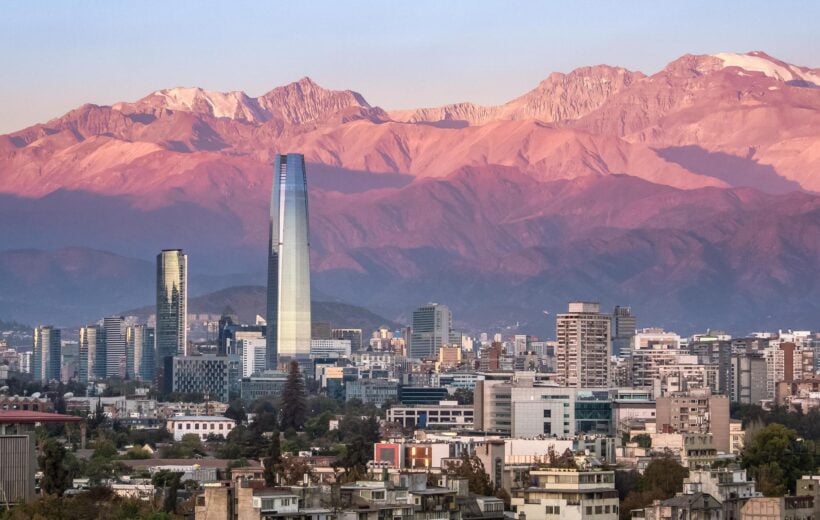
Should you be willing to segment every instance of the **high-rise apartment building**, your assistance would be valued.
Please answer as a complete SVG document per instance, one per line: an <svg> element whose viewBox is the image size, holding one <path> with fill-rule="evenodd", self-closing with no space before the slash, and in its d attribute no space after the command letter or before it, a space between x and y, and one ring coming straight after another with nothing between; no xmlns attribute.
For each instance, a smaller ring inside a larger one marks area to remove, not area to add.
<svg viewBox="0 0 820 520"><path fill-rule="evenodd" d="M78 380L82 383L105 378L106 366L105 343L105 330L102 326L96 325L88 325L79 329L79 361Z"/></svg>
<svg viewBox="0 0 820 520"><path fill-rule="evenodd" d="M155 344L155 329L144 325L136 325L127 327L126 332L126 374L128 378L143 381L154 381L155 358L154 352Z"/></svg>
<svg viewBox="0 0 820 520"><path fill-rule="evenodd" d="M184 353L187 341L187 257L181 249L162 250L157 257L156 324L155 333L156 340L155 355L155 367L154 374L158 389L161 394L171 393L173 386L172 357Z"/></svg>
<svg viewBox="0 0 820 520"><path fill-rule="evenodd" d="M689 353L681 348L681 340L678 334L666 332L660 329L643 329L633 336L631 351L623 351L622 353L630 352L630 362L631 384L637 387L652 387L659 378L661 367L677 365L679 356Z"/></svg>
<svg viewBox="0 0 820 520"><path fill-rule="evenodd" d="M269 369L277 369L280 359L307 358L310 352L311 322L308 201L307 183L304 156L300 154L276 155L274 166L270 213L268 258L267 311L267 363Z"/></svg>
<svg viewBox="0 0 820 520"><path fill-rule="evenodd" d="M60 381L61 373L61 331L51 326L42 326L34 329L33 340L33 352L32 371L33 379L36 381L48 382L53 380Z"/></svg>
<svg viewBox="0 0 820 520"><path fill-rule="evenodd" d="M105 377L110 378L114 377L125 378L127 362L126 355L126 339L125 335L126 329L124 317L120 316L106 317L103 322L103 327L105 331L105 351L106 355L105 368Z"/></svg>
<svg viewBox="0 0 820 520"><path fill-rule="evenodd" d="M408 357L416 359L433 359L437 357L437 348L450 343L452 324L452 314L447 306L434 303L415 309L412 316L412 330L409 348Z"/></svg>
<svg viewBox="0 0 820 520"><path fill-rule="evenodd" d="M556 382L561 385L586 388L591 387L611 387L611 315L600 313L600 304L589 302L570 302L567 313L558 314L556 322Z"/></svg>
<svg viewBox="0 0 820 520"><path fill-rule="evenodd" d="M636 318L631 312L631 307L615 306L612 318L612 350L614 355L618 356L628 352L631 346L632 340L636 333Z"/></svg>
<svg viewBox="0 0 820 520"><path fill-rule="evenodd" d="M731 375L729 396L732 402L747 404L758 404L768 396L767 385L763 383L767 378L767 361L762 354L754 352L732 354L731 360Z"/></svg>

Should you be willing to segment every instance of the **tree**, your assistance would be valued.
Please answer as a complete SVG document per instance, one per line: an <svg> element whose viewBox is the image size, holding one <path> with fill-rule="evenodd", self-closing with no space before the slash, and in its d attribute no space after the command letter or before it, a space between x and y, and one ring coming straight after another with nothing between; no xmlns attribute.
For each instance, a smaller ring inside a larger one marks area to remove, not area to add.
<svg viewBox="0 0 820 520"><path fill-rule="evenodd" d="M43 444L42 454L39 459L39 464L43 474L41 485L44 493L62 496L65 490L71 486L72 479L70 474L65 465L66 453L65 447L54 439L49 439Z"/></svg>
<svg viewBox="0 0 820 520"><path fill-rule="evenodd" d="M205 449L200 438L197 434L185 434L180 441L163 447L160 451L160 458L178 458L187 459L205 455Z"/></svg>
<svg viewBox="0 0 820 520"><path fill-rule="evenodd" d="M668 498L681 491L683 487L683 482L689 473L688 469L682 466L676 461L669 457L664 457L652 460L647 466L642 477L641 488L646 491L659 490Z"/></svg>
<svg viewBox="0 0 820 520"><path fill-rule="evenodd" d="M224 416L233 420L239 424L244 423L247 418L244 406L241 401L233 401L229 406L224 414Z"/></svg>
<svg viewBox="0 0 820 520"><path fill-rule="evenodd" d="M454 392L453 396L459 405L470 405L474 404L474 392L464 388L459 388Z"/></svg>
<svg viewBox="0 0 820 520"><path fill-rule="evenodd" d="M291 427L299 431L304 425L306 419L307 409L306 396L304 380L300 371L298 363L295 360L290 362L288 378L284 387L282 397L282 411L281 426L284 431Z"/></svg>
<svg viewBox="0 0 820 520"><path fill-rule="evenodd" d="M796 480L804 473L816 470L814 443L810 441L805 441L798 438L797 433L781 424L770 424L757 431L742 453L742 465L759 484L759 489L765 496L781 496L787 492L794 492Z"/></svg>
<svg viewBox="0 0 820 520"><path fill-rule="evenodd" d="M179 489L182 487L181 479L184 473L178 472L173 472L166 470L160 470L152 476L152 483L156 488L161 489L164 497L163 506L163 510L168 513L174 513L176 509L177 498Z"/></svg>
<svg viewBox="0 0 820 520"><path fill-rule="evenodd" d="M477 456L468 454L465 449L459 462L452 462L448 463L447 468L443 470L443 474L453 477L467 480L470 493L488 496L493 494L494 489L489 476L486 472L482 462Z"/></svg>
<svg viewBox="0 0 820 520"><path fill-rule="evenodd" d="M264 460L264 476L267 486L273 486L276 482L276 478L277 468L282 461L280 439L280 434L278 430L274 430L271 439L268 451L268 455Z"/></svg>
<svg viewBox="0 0 820 520"><path fill-rule="evenodd" d="M314 483L318 481L309 462L305 458L296 456L287 456L282 458L279 468L279 474L280 474L284 485L292 486L301 484L306 474L310 481Z"/></svg>
<svg viewBox="0 0 820 520"><path fill-rule="evenodd" d="M652 439L650 435L645 433L640 434L636 435L631 439L634 443L635 441L639 447L648 449L651 448L652 443Z"/></svg>

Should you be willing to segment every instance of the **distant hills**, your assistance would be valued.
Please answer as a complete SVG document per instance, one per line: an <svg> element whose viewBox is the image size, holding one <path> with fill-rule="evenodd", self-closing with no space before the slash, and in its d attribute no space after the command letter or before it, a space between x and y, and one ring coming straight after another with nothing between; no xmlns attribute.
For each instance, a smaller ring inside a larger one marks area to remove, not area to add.
<svg viewBox="0 0 820 520"><path fill-rule="evenodd" d="M558 312L573 298L601 300L605 308L629 303L643 325L665 326L686 334L714 326L740 333L772 327L817 328L820 301L820 72L758 52L681 56L651 75L602 64L550 75L532 90L496 107L464 103L389 112L369 104L361 93L325 89L307 77L254 98L240 92L219 93L196 88L169 88L111 106L84 105L50 121L0 137L0 247L17 250L0 254L0 310L5 318L28 322L67 321L152 301L151 258L163 247L183 247L190 255L192 294L263 282L272 156L279 152L302 152L308 161L314 299L351 302L405 321L414 307L434 300L452 307L457 326L485 330L513 327L548 336L555 327L542 311ZM148 261L112 261L111 254ZM79 259L89 248L103 253Z"/></svg>
<svg viewBox="0 0 820 520"><path fill-rule="evenodd" d="M257 315L265 317L266 301L266 288L259 286L238 286L224 289L211 293L189 299L188 310L190 314L221 314L229 307L243 323L254 323ZM334 302L312 301L312 321L317 322L326 322L337 328L361 328L366 335L382 326L386 326L393 330L401 329L401 325L378 315L364 308L342 303ZM122 312L123 314L137 316L144 321L155 312L155 307L151 305Z"/></svg>

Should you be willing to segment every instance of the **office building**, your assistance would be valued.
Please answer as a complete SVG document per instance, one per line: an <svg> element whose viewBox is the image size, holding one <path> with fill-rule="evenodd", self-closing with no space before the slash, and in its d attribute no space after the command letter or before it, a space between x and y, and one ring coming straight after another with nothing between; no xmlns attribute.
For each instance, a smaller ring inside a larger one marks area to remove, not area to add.
<svg viewBox="0 0 820 520"><path fill-rule="evenodd" d="M559 385L579 387L607 387L611 385L611 369L610 365L611 347L611 317L607 314L601 314L599 303L581 302L570 302L567 313L558 314L556 322L556 375L555 380Z"/></svg>
<svg viewBox="0 0 820 520"><path fill-rule="evenodd" d="M236 356L202 355L200 356L178 356L172 357L172 392L188 394L200 394L206 399L228 402L239 394L239 385L241 369L241 360Z"/></svg>
<svg viewBox="0 0 820 520"><path fill-rule="evenodd" d="M347 358L351 356L351 344L350 340L332 339L312 339L310 346L310 358L329 358L334 357L336 358L343 357Z"/></svg>
<svg viewBox="0 0 820 520"><path fill-rule="evenodd" d="M767 399L767 385L763 384L767 377L767 362L763 355L758 353L738 353L731 356L731 368L730 397L733 402L744 404L758 404L763 400Z"/></svg>
<svg viewBox="0 0 820 520"><path fill-rule="evenodd" d="M412 329L408 357L415 359L435 359L437 355L437 349L449 343L451 338L452 316L448 306L432 303L414 310L412 317Z"/></svg>
<svg viewBox="0 0 820 520"><path fill-rule="evenodd" d="M308 357L310 349L311 323L308 199L307 183L304 156L300 154L276 155L274 167L270 214L268 258L267 313L267 369L276 369L280 359Z"/></svg>
<svg viewBox="0 0 820 520"><path fill-rule="evenodd" d="M250 403L258 399L268 398L271 396L281 395L287 381L288 375L287 373L275 371L264 371L252 376L243 378L240 384L240 395L243 402Z"/></svg>
<svg viewBox="0 0 820 520"><path fill-rule="evenodd" d="M394 381L366 379L355 380L345 384L345 399L348 401L355 399L359 400L366 404L371 404L380 407L389 401L394 401L398 400L399 390L399 384Z"/></svg>
<svg viewBox="0 0 820 520"><path fill-rule="evenodd" d="M61 331L51 326L43 326L34 329L33 340L33 380L38 381L46 382L53 381L60 381L62 360L61 355Z"/></svg>
<svg viewBox="0 0 820 520"><path fill-rule="evenodd" d="M636 318L632 313L630 307L616 306L612 316L612 355L619 356L631 350L632 340L636 333Z"/></svg>
<svg viewBox="0 0 820 520"><path fill-rule="evenodd" d="M155 334L156 338L155 365L154 373L158 390L161 395L171 392L173 387L172 358L185 352L187 341L187 257L181 249L164 250L157 256L156 321Z"/></svg>
<svg viewBox="0 0 820 520"><path fill-rule="evenodd" d="M103 319L103 327L105 331L105 351L106 355L105 370L105 378L125 378L126 374L127 361L126 350L126 330L125 321L122 316L114 316Z"/></svg>
<svg viewBox="0 0 820 520"><path fill-rule="evenodd" d="M437 404L401 405L393 405L387 410L386 420L390 423L396 422L407 428L473 428L473 405L460 405L455 401L441 401Z"/></svg>
<svg viewBox="0 0 820 520"><path fill-rule="evenodd" d="M363 340L363 336L362 329L346 328L334 328L331 332L332 339L349 340L351 345L351 352L357 352L362 350Z"/></svg>
<svg viewBox="0 0 820 520"><path fill-rule="evenodd" d="M95 324L79 328L79 346L80 354L78 376L79 382L86 382L105 378L106 367L105 344L105 329L101 326Z"/></svg>
<svg viewBox="0 0 820 520"><path fill-rule="evenodd" d="M134 325L126 328L126 374L129 379L133 379L141 381L154 381L154 376L155 358L154 360L155 336L154 328L143 325Z"/></svg>

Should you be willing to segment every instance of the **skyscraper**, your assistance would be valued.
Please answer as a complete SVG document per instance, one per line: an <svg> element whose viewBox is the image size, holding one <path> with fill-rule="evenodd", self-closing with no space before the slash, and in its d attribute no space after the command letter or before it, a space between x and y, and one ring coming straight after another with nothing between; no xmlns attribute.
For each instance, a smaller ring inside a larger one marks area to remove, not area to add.
<svg viewBox="0 0 820 520"><path fill-rule="evenodd" d="M274 167L270 212L270 228L268 254L268 263L266 352L268 369L276 369L281 358L308 358L310 350L311 326L308 197L304 156L300 154L276 155Z"/></svg>
<svg viewBox="0 0 820 520"><path fill-rule="evenodd" d="M608 387L611 383L610 358L611 354L611 315L600 313L600 304L588 302L570 302L567 313L558 314L556 322L556 381L561 385L584 388L589 387Z"/></svg>
<svg viewBox="0 0 820 520"><path fill-rule="evenodd" d="M617 356L628 353L630 350L632 340L636 333L636 318L631 312L631 307L616 306L613 313L612 322L612 343L613 355Z"/></svg>
<svg viewBox="0 0 820 520"><path fill-rule="evenodd" d="M155 342L154 328L148 327L144 325L129 326L126 330L126 344L127 358L126 372L128 378L144 381L153 381L155 366L154 354Z"/></svg>
<svg viewBox="0 0 820 520"><path fill-rule="evenodd" d="M103 327L105 331L105 377L110 378L114 377L125 378L126 372L126 352L125 321L123 316L115 316L104 318Z"/></svg>
<svg viewBox="0 0 820 520"><path fill-rule="evenodd" d="M448 306L432 303L414 310L412 318L412 330L408 352L408 357L416 359L426 358L432 359L437 357L437 349L443 345L447 345L451 338L452 316Z"/></svg>
<svg viewBox="0 0 820 520"><path fill-rule="evenodd" d="M59 381L61 374L61 331L50 326L39 327L34 329L33 348L33 362L32 373L34 381L39 381L48 382L54 380Z"/></svg>
<svg viewBox="0 0 820 520"><path fill-rule="evenodd" d="M173 391L172 357L185 352L187 337L187 257L181 249L162 250L157 257L156 327L155 332L156 341L154 374L158 391L162 394L167 394Z"/></svg>
<svg viewBox="0 0 820 520"><path fill-rule="evenodd" d="M105 329L98 325L90 325L79 328L79 346L80 352L79 369L79 373L78 377L80 382L86 382L104 378L106 374L105 337Z"/></svg>

